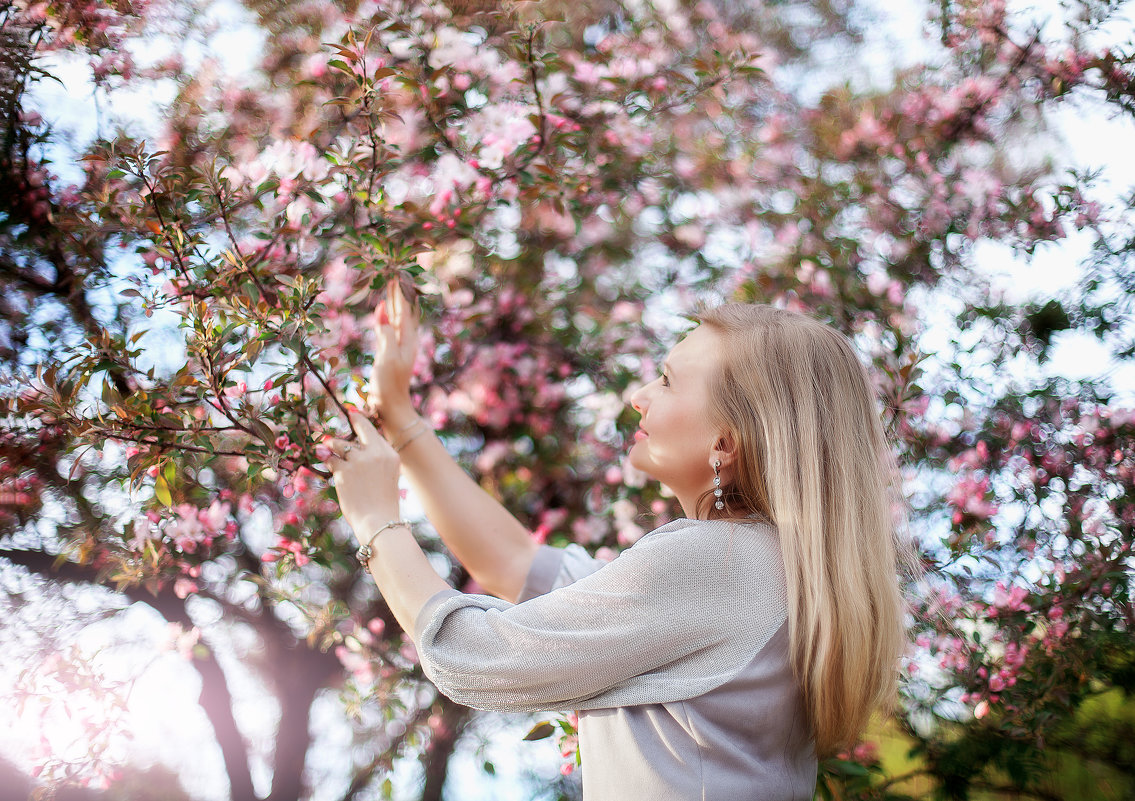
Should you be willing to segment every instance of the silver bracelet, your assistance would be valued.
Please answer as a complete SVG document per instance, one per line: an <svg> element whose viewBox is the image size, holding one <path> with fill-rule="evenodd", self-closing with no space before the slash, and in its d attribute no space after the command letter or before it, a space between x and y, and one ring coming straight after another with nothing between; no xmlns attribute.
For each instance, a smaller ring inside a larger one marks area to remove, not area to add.
<svg viewBox="0 0 1135 801"><path fill-rule="evenodd" d="M425 422L424 417L416 416L414 420L409 424L401 428L387 438L396 451L399 447L397 440L407 433L413 435L414 429Z"/></svg>
<svg viewBox="0 0 1135 801"><path fill-rule="evenodd" d="M400 520L391 520L379 528L371 535L366 544L360 545L355 555L362 566L367 567L371 558L375 555L371 547L377 537L389 528L398 527L402 526L412 530L410 521Z"/></svg>
<svg viewBox="0 0 1135 801"><path fill-rule="evenodd" d="M408 431L424 419L419 415L415 415L415 418L408 424L400 428L394 432L394 436Z"/></svg>
<svg viewBox="0 0 1135 801"><path fill-rule="evenodd" d="M432 430L428 424L425 424L423 419L423 428L412 434L401 443L393 448L398 454L414 440L423 434Z"/></svg>

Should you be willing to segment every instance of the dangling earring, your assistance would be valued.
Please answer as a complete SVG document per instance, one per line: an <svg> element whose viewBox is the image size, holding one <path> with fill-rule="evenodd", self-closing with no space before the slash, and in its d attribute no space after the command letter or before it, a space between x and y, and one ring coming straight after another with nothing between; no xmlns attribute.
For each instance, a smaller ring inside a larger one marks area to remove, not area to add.
<svg viewBox="0 0 1135 801"><path fill-rule="evenodd" d="M714 488L713 492L716 499L714 506L718 510L724 510L724 503L722 499L723 491L721 487L721 478L719 472L721 464L721 460L715 460L713 467L715 475L713 480Z"/></svg>

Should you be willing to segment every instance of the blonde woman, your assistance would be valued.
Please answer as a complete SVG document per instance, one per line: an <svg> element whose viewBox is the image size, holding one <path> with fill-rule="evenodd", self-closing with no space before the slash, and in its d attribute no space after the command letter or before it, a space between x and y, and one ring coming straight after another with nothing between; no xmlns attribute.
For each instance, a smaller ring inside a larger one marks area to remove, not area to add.
<svg viewBox="0 0 1135 801"><path fill-rule="evenodd" d="M390 441L358 416L359 443L335 442L331 461L343 513L361 542L360 554L400 624L412 634L425 672L443 694L472 707L505 711L578 710L585 801L685 800L764 801L812 798L817 757L854 742L874 709L892 698L904 637L889 486L891 471L871 383L845 337L806 316L764 306L727 304L700 314L700 324L671 350L660 374L633 394L632 405L641 416L630 462L672 490L686 515L649 533L607 565L575 546L559 549L536 545L521 524L464 473L412 406L408 388L417 348L418 320L397 291L380 311L372 398ZM477 582L497 598L458 593L439 578L399 517L398 471L407 476L434 527Z"/></svg>

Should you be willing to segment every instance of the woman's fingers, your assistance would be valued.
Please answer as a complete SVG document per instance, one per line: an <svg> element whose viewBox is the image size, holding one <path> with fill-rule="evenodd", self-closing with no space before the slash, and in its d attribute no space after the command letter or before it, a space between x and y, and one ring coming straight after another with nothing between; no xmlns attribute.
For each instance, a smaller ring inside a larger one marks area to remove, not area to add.
<svg viewBox="0 0 1135 801"><path fill-rule="evenodd" d="M418 323L415 304L412 298L408 297L406 291L399 280L393 280L387 284L384 301L380 303L380 307L386 311L385 320L381 313L378 318L379 323L389 322L395 334L396 340L400 346L416 328Z"/></svg>
<svg viewBox="0 0 1135 801"><path fill-rule="evenodd" d="M351 450L355 447L354 443L339 438L329 437L321 444L326 450L326 454L323 460L329 469L334 472L339 468L347 457ZM317 456L321 449L317 447Z"/></svg>
<svg viewBox="0 0 1135 801"><path fill-rule="evenodd" d="M375 370L385 360L389 358L390 347L395 344L395 329L391 326L390 313L390 307L385 298L376 306L375 317L376 348L374 366Z"/></svg>
<svg viewBox="0 0 1135 801"><path fill-rule="evenodd" d="M416 332L420 324L420 308L416 297L404 298L404 322L405 330L409 332Z"/></svg>
<svg viewBox="0 0 1135 801"><path fill-rule="evenodd" d="M353 442L337 437L328 437L320 446L326 449L323 461L333 473L338 473L349 459L353 451L364 452L370 457L390 455L394 453L389 444L367 417L356 409L349 409L351 423L358 436L358 440Z"/></svg>
<svg viewBox="0 0 1135 801"><path fill-rule="evenodd" d="M326 437L322 443L330 452L333 457L340 458L344 458L352 447L352 443L344 439L337 437Z"/></svg>
<svg viewBox="0 0 1135 801"><path fill-rule="evenodd" d="M373 321L375 333L374 355L367 392L367 408L383 416L391 411L387 404L401 404L407 395L418 350L418 314L412 295L408 297L399 281L392 280L387 283L382 300L376 305Z"/></svg>
<svg viewBox="0 0 1135 801"><path fill-rule="evenodd" d="M367 417L356 410L351 409L349 413L351 418L351 422L357 434L362 445L368 447L381 440L384 441L378 431Z"/></svg>
<svg viewBox="0 0 1135 801"><path fill-rule="evenodd" d="M403 300L400 284L396 281L387 284L386 291L390 312L389 318L395 337L396 342L401 346L402 340L402 322L403 314L402 312Z"/></svg>
<svg viewBox="0 0 1135 801"><path fill-rule="evenodd" d="M419 309L415 300L411 297L406 297L400 285L396 294L398 298L398 319L399 345L402 351L402 357L411 366L417 356L418 346L418 331L420 323Z"/></svg>
<svg viewBox="0 0 1135 801"><path fill-rule="evenodd" d="M415 331L419 321L415 302L407 296L400 282L396 280L386 284L384 297L377 303L374 314L374 325L376 332L383 333L386 326L390 326L398 344L402 344L405 334Z"/></svg>
<svg viewBox="0 0 1135 801"><path fill-rule="evenodd" d="M410 342L419 324L416 304L412 298L408 297L400 282L396 282L390 289L391 323L396 331L397 339L399 345Z"/></svg>

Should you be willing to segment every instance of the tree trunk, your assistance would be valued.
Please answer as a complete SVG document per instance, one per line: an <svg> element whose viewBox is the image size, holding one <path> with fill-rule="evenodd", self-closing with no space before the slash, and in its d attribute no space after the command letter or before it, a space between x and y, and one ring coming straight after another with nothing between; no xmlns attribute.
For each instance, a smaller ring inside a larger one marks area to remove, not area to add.
<svg viewBox="0 0 1135 801"><path fill-rule="evenodd" d="M247 749L233 716L232 699L223 670L211 655L204 659L194 659L192 663L202 678L200 702L213 728L215 736L221 748L227 774L230 784L232 801L257 801L252 782ZM94 583L97 574L94 570L71 562L65 562L54 568L54 557L41 551L0 549L0 556L46 579L70 583ZM150 605L168 621L193 626L192 621L187 612L183 601L167 590L155 596L137 588L123 592L130 600Z"/></svg>
<svg viewBox="0 0 1135 801"><path fill-rule="evenodd" d="M471 718L472 710L439 695L439 703L441 707L442 725L433 731L430 742L422 756L424 765L425 779L420 801L441 801L450 759L465 727Z"/></svg>
<svg viewBox="0 0 1135 801"><path fill-rule="evenodd" d="M304 796L303 777L306 757L311 742L310 725L310 712L316 695L341 671L341 667L332 654L308 649L303 643L295 644L293 636L282 623L273 618L264 620L265 625L258 627L265 643L273 670L271 674L281 706L281 717L276 739L271 792L265 801L300 801Z"/></svg>

